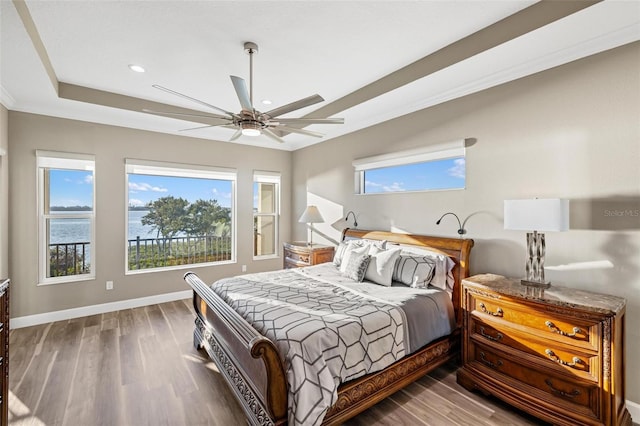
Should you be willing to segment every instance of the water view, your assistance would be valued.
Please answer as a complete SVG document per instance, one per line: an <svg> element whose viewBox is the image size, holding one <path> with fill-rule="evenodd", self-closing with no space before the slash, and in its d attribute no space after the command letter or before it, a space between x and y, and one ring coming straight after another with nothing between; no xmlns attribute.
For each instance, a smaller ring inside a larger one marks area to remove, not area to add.
<svg viewBox="0 0 640 426"><path fill-rule="evenodd" d="M50 223L51 224L50 233L50 244L56 244L82 242L88 242L90 234L90 227L88 219L52 219ZM135 210L137 211L129 211L128 234L127 239L134 239L138 236L143 239L156 237L156 232L149 226L142 225L141 219L148 211ZM64 212L67 213L75 213L73 212Z"/></svg>

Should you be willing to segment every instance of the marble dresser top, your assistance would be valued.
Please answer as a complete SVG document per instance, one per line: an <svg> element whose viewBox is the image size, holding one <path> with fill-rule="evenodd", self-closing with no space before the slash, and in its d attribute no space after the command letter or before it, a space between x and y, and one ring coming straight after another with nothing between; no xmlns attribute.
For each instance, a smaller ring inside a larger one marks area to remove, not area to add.
<svg viewBox="0 0 640 426"><path fill-rule="evenodd" d="M612 313L616 314L625 309L626 299L619 297L566 287L554 286L544 289L522 285L519 280L493 274L480 274L464 279L463 283L467 286L494 291L501 294L508 295L560 306L578 308L583 310L606 314Z"/></svg>

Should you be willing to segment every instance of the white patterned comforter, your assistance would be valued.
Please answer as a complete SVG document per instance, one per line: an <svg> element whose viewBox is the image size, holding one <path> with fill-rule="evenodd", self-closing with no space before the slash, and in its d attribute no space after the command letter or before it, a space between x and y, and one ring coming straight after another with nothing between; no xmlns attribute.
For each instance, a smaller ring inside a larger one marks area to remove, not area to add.
<svg viewBox="0 0 640 426"><path fill-rule="evenodd" d="M274 342L283 359L289 386L289 425L317 425L321 423L329 407L336 402L338 384L384 368L403 357L409 351L407 321L403 309L396 303L390 303L359 290L363 284L351 282L332 282L322 277L337 275L331 273L332 264L325 264L314 267L245 275L221 280L212 285L212 289L251 324L259 332ZM332 281L342 281L334 277Z"/></svg>

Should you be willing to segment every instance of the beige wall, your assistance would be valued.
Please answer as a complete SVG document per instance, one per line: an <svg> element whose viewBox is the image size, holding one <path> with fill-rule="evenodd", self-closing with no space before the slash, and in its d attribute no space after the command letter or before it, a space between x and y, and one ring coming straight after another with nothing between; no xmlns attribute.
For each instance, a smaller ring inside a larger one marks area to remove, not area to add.
<svg viewBox="0 0 640 426"><path fill-rule="evenodd" d="M8 180L9 176L8 157L8 110L0 103L0 279L5 278L9 276L8 263L8 248L9 244L8 225L8 217L9 213L8 202L8 195L9 191Z"/></svg>
<svg viewBox="0 0 640 426"><path fill-rule="evenodd" d="M238 172L237 197L237 264L193 268L207 283L222 277L236 275L241 272L241 265L246 264L249 272L275 269L281 267L281 259L253 261L253 188L252 182L254 169L282 172L282 212L281 241L289 239L291 156L290 152L148 132L10 111L9 147L11 152L10 189L10 213L11 217L9 266L12 280L12 317L16 317L185 290L190 288L181 278L186 270L124 275L126 230L125 221L125 158L141 159L236 168ZM96 163L95 180L96 190L96 280L85 282L37 286L37 244L36 149L95 154ZM114 280L114 290L105 291L106 280Z"/></svg>
<svg viewBox="0 0 640 426"><path fill-rule="evenodd" d="M412 233L456 236L457 223L453 217L446 217L438 227L435 222L444 212L453 211L467 221L468 237L475 240L471 265L472 273L490 272L517 277L524 275L525 232L503 230L503 199L558 197L569 198L571 203L571 231L562 233L547 233L547 276L554 284L613 294L627 298L627 399L640 402L640 278L640 160L640 43L626 46L406 116L293 153L293 218L299 216L307 203L318 205L327 223L315 225L328 242L338 240L347 210L356 211L360 228L408 231ZM476 144L467 149L467 190L357 196L353 194L353 159L453 140L462 138L477 138ZM293 237L304 239L306 229L295 222ZM550 270L556 265L573 265L565 270ZM608 260L610 268L602 267Z"/></svg>

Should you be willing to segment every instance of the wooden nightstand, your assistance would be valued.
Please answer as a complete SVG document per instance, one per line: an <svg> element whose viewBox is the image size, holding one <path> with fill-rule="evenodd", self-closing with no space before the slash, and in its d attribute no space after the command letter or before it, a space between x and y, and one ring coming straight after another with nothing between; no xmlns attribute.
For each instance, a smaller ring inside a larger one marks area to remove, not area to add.
<svg viewBox="0 0 640 426"><path fill-rule="evenodd" d="M283 245L283 265L285 269L309 266L332 261L334 254L334 247L316 244L309 246L307 242L285 242Z"/></svg>
<svg viewBox="0 0 640 426"><path fill-rule="evenodd" d="M462 281L463 333L463 363L457 374L457 381L466 388L481 390L546 421L558 425L631 425L631 418L625 406L624 371L624 322L626 301L622 298L563 287L552 286L544 291L521 285L519 281L492 274L484 274L468 278Z"/></svg>

